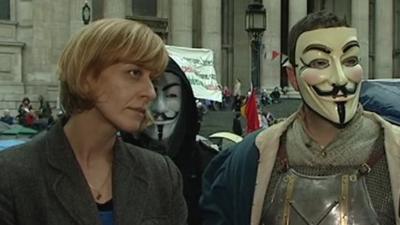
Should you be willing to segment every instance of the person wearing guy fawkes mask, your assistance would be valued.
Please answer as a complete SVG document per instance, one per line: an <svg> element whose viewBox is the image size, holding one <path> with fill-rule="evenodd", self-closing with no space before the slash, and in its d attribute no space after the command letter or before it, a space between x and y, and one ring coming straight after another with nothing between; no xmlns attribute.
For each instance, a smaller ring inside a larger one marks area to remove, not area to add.
<svg viewBox="0 0 400 225"><path fill-rule="evenodd" d="M203 191L200 203L205 219L204 224L267 224L271 225L282 224L301 225L312 224L335 225L340 224L387 225L400 224L399 211L400 184L398 175L400 171L400 127L392 125L376 114L363 110L358 101L362 71L359 61L360 48L355 29L348 27L345 22L333 14L322 11L310 14L298 22L292 29L289 36L289 63L286 67L292 86L302 95L303 104L298 111L282 122L261 131L251 134L240 143L214 158L205 172Z"/></svg>
<svg viewBox="0 0 400 225"><path fill-rule="evenodd" d="M124 141L148 148L148 149L170 156L182 173L184 190L184 194L188 207L188 225L196 225L201 224L201 216L199 210L198 203L201 192L201 176L206 166L213 156L219 153L214 149L203 142L195 141L200 127L195 100L192 89L189 82L184 73L171 57L165 73L159 79L154 81L154 86L157 96L150 108L153 121L140 135L132 135L125 133L121 135Z"/></svg>

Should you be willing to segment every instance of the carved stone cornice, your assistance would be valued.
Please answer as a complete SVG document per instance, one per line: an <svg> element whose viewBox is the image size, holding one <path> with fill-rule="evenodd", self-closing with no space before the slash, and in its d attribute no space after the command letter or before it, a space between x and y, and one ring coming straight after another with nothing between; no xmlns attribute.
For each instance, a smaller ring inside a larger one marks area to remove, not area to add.
<svg viewBox="0 0 400 225"><path fill-rule="evenodd" d="M145 24L150 27L153 31L157 33L168 34L168 19L166 18L151 17L145 16L126 16L126 19L134 20L142 23Z"/></svg>

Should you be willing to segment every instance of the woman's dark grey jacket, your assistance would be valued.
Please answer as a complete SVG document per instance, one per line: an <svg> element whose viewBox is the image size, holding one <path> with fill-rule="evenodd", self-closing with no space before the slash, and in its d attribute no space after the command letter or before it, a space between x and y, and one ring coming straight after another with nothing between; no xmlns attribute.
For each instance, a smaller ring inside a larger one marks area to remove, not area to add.
<svg viewBox="0 0 400 225"><path fill-rule="evenodd" d="M26 144L2 151L0 155L0 225L100 225L97 208L83 174L63 131L63 127L60 121L46 133L38 136ZM178 225L186 223L187 211L182 192L181 175L170 159L153 152L128 144L118 140L114 148L113 171L113 192L114 224L123 225L142 225L149 224Z"/></svg>

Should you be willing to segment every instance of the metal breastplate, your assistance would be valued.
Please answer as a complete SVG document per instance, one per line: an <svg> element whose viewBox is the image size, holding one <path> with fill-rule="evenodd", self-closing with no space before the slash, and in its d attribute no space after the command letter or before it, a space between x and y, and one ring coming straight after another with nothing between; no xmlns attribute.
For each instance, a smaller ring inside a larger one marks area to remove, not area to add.
<svg viewBox="0 0 400 225"><path fill-rule="evenodd" d="M365 176L357 176L357 173L351 174L341 174L326 176L307 176L299 173L292 169L288 169L286 173L282 174L276 186L273 197L269 203L265 204L268 208L265 209L261 224L266 225L366 225L379 225L376 212L374 210L366 187Z"/></svg>

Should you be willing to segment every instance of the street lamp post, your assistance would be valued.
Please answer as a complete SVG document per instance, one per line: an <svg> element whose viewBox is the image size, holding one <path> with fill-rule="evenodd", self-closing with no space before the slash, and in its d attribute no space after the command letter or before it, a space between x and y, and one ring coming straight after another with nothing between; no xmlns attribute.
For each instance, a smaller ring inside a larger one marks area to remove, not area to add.
<svg viewBox="0 0 400 225"><path fill-rule="evenodd" d="M88 3L88 1L85 1L85 4L83 5L81 14L83 23L85 25L89 24L89 23L91 19L91 9Z"/></svg>
<svg viewBox="0 0 400 225"><path fill-rule="evenodd" d="M248 33L251 40L251 45L250 43L251 51L251 79L253 86L259 90L260 86L260 77L261 73L260 66L260 60L261 62L260 53L261 39L263 34L266 29L266 11L262 3L258 1L249 4L245 16L245 28Z"/></svg>

